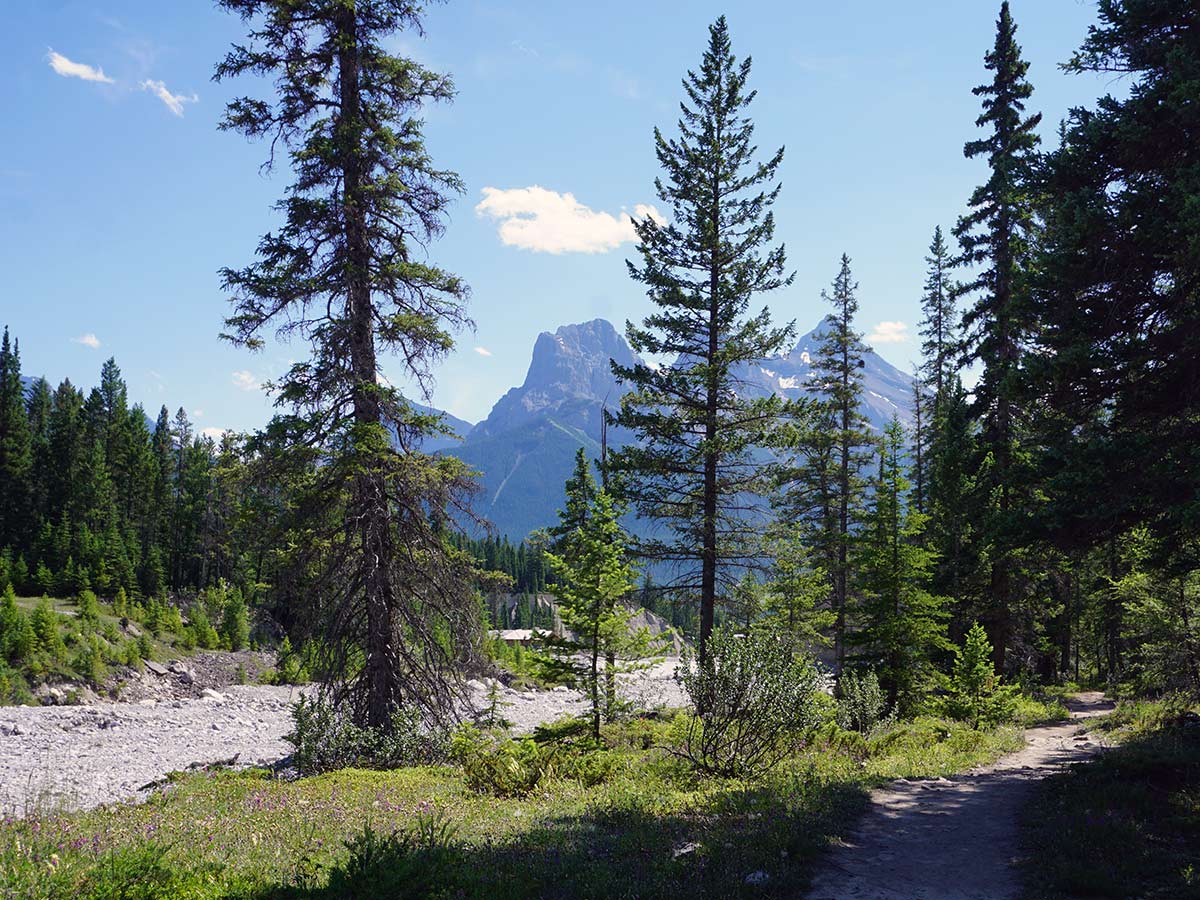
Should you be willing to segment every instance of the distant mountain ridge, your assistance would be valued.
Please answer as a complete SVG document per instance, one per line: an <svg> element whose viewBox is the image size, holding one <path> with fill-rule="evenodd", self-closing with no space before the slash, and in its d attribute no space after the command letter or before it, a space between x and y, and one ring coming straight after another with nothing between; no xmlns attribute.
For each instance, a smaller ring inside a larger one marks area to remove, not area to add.
<svg viewBox="0 0 1200 900"><path fill-rule="evenodd" d="M533 530L552 525L563 502L563 485L572 470L575 452L581 445L592 458L599 457L603 407L615 408L626 391L611 373L610 358L629 367L640 360L612 324L602 318L538 334L523 384L504 393L484 420L464 434L461 443L450 442L440 449L465 461L480 474L480 491L475 500L475 512L493 523L500 533L519 540ZM821 324L800 338L788 353L742 367L737 374L748 392L761 396L773 393L791 399L807 396L822 328ZM895 414L906 426L912 423L912 379L871 350L864 357L864 412L872 428L881 431ZM609 445L618 448L632 436L610 428Z"/></svg>

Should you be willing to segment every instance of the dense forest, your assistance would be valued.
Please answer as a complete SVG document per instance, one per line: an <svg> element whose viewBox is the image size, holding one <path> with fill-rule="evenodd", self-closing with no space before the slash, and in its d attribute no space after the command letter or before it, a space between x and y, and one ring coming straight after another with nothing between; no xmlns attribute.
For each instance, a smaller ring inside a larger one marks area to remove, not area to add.
<svg viewBox="0 0 1200 900"><path fill-rule="evenodd" d="M791 277L769 213L783 151L755 163L747 67L735 63L722 22L689 89L693 108L678 145L659 137L658 154L671 180L659 188L677 223L638 222L641 262L630 269L663 311L628 334L633 348L650 354L673 350L696 365L616 370L631 388L612 419L638 436L604 463L615 497L656 525L655 540L627 539L644 563L642 585L629 598L659 612L704 643L716 623L779 623L829 653L836 666L876 669L896 701L930 689L973 622L985 625L999 670L1013 677L1170 685L1200 678L1200 595L1195 536L1196 341L1192 106L1184 100L1189 46L1168 24L1177 13L1168 5L1104 3L1100 23L1066 67L1073 71L1120 71L1131 79L1128 95L1069 112L1058 129L1058 146L1045 150L1012 16L1004 5L977 95L983 108L965 153L986 163L988 175L947 233L934 227L921 294L923 357L914 382L916 428L873 432L862 414L861 337L852 259L837 260L809 400L745 399L737 390L737 366L775 353L794 330L746 312L752 297L785 288ZM227 582L287 631L313 625L311 596L323 589L316 558L296 542L319 539L306 515L320 493L315 483L338 468L315 462L321 445L331 454L346 435L307 433L315 369L297 368L281 395L297 409L258 435L200 436L183 409L148 419L110 358L92 390L22 378L19 341L5 331L0 352L0 580L25 595L181 597ZM446 471L440 500L414 495L435 531L423 535L469 563L462 590L483 586L481 571L502 572L501 588L532 596L552 582L542 544L462 533L470 514L430 515L467 473ZM397 439L377 452L421 466L448 465L407 449L412 437L438 426L393 395L375 412L353 411L389 424ZM701 157L732 184L722 231L696 225L714 187L691 179ZM689 310L710 279L733 278L738 290L713 296L702 323ZM251 345L266 322L248 299L230 322ZM717 269L683 272L680 253L711 245ZM259 288L263 272L228 270L230 290ZM696 122L721 122L738 140L717 146ZM229 127L251 127L234 106ZM451 275L437 285L457 291Z"/></svg>

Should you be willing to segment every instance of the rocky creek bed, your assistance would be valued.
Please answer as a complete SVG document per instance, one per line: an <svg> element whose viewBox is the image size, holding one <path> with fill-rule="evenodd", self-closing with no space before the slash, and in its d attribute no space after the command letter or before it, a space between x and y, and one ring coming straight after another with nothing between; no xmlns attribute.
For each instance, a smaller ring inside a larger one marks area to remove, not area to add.
<svg viewBox="0 0 1200 900"><path fill-rule="evenodd" d="M283 738L291 729L290 708L304 688L280 686L244 685L197 689L194 681L187 684L187 696L178 695L174 683L183 680L175 675L154 681L152 675L142 675L144 681L128 694L144 698L133 702L99 702L76 706L0 707L0 815L18 816L62 808L88 808L109 802L145 797L146 787L171 772L237 758L236 765L272 765L285 757L291 749ZM500 714L520 733L566 714L582 713L587 702L579 692L563 688L546 691L517 691L496 683ZM624 693L646 707L683 705L683 695L673 679L675 660L669 660L651 669L622 677ZM470 684L477 705L486 706L490 683L476 680Z"/></svg>

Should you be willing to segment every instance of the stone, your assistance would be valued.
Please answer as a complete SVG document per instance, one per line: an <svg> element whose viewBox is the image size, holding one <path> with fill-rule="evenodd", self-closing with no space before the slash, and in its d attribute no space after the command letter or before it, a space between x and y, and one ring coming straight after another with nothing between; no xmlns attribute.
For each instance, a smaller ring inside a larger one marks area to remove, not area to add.
<svg viewBox="0 0 1200 900"><path fill-rule="evenodd" d="M201 699L214 701L215 702L223 702L226 700L226 696L210 688L205 688L201 693Z"/></svg>
<svg viewBox="0 0 1200 900"><path fill-rule="evenodd" d="M144 660L144 665L147 670L159 676L165 676L169 674L169 670L160 664L152 660Z"/></svg>
<svg viewBox="0 0 1200 900"><path fill-rule="evenodd" d="M744 883L748 885L761 885L769 882L769 874L762 870L757 870L748 874L744 879Z"/></svg>

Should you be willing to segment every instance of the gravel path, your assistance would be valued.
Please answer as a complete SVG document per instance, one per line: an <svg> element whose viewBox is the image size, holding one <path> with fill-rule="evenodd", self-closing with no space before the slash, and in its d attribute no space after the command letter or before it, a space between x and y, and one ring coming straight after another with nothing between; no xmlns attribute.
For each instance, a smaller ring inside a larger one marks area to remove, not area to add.
<svg viewBox="0 0 1200 900"><path fill-rule="evenodd" d="M0 707L0 815L17 815L62 808L89 808L107 802L144 796L143 787L173 771L238 756L239 765L274 764L291 750L282 738L291 728L289 710L301 689L277 686L229 686L200 699L143 700L135 703L98 703L86 706ZM519 732L587 707L581 694L567 689L519 692L501 687L501 714ZM646 706L682 705L681 691L672 678L675 662L670 660L650 670L624 677L626 695L636 697ZM477 681L471 684L477 704L484 704L487 685Z"/></svg>
<svg viewBox="0 0 1200 900"><path fill-rule="evenodd" d="M1004 757L992 765L955 778L911 782L903 779L872 795L872 806L852 838L834 848L815 878L808 900L1004 900L1018 896L1019 885L1012 863L1018 852L1018 815L1033 783L1067 764L1087 758L1101 748L1074 723L1030 728L1025 748ZM1073 721L1109 712L1114 706L1099 693L1086 693L1069 702Z"/></svg>

